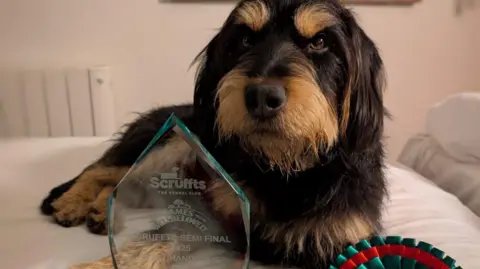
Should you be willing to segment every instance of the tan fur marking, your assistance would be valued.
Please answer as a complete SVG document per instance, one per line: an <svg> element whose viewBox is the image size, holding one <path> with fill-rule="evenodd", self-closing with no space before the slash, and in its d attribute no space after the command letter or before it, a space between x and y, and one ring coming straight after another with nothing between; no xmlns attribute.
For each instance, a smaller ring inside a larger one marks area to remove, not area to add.
<svg viewBox="0 0 480 269"><path fill-rule="evenodd" d="M94 218L96 220L100 218L105 220L105 215L107 207L107 202L110 195L113 191L115 187L113 186L105 186L99 194L94 202L92 203L91 208L96 210L101 213L100 215Z"/></svg>
<svg viewBox="0 0 480 269"><path fill-rule="evenodd" d="M97 196L101 192L105 185L116 185L118 183L128 170L128 167L114 167L94 166L81 174L74 185L58 199L52 203L52 205L56 212L52 215L57 221L66 222L70 222L70 225L76 225L83 222L89 210L90 203L96 200Z"/></svg>
<svg viewBox="0 0 480 269"><path fill-rule="evenodd" d="M132 241L127 244L117 252L116 261L119 268L134 268L157 269L165 269L170 268L168 261L168 257L173 253L170 244L147 241ZM105 257L95 262L78 264L69 268L71 269L113 269L112 258L110 257Z"/></svg>
<svg viewBox="0 0 480 269"><path fill-rule="evenodd" d="M238 196L234 192L228 183L224 180L216 180L212 185L208 190L208 191L212 198L212 203L214 210L220 213L224 216L237 215L241 215L239 200ZM240 183L237 183L249 200L250 204L250 210L252 214L258 218L262 218L264 216L265 210L264 206L257 200L255 198L252 190L244 186Z"/></svg>
<svg viewBox="0 0 480 269"><path fill-rule="evenodd" d="M216 120L221 136L227 138L237 132L240 132L244 130L250 130L254 127L252 122L249 119L248 113L244 103L245 102L244 95L244 90L248 82L248 78L244 75L243 70L238 69L234 69L225 76L222 79L219 83L216 99L218 99L219 103L218 114Z"/></svg>
<svg viewBox="0 0 480 269"><path fill-rule="evenodd" d="M173 137L163 146L153 150L150 154L148 154L134 170L130 171L129 176L141 181L142 179L149 180L153 173L160 171L165 171L170 169L186 158L189 153L190 153L192 148L182 139L178 137Z"/></svg>
<svg viewBox="0 0 480 269"><path fill-rule="evenodd" d="M332 15L328 12L322 4L307 4L303 5L297 9L296 14L294 18L294 22L297 29L301 35L307 38L312 38L319 32L328 27L336 23L337 19Z"/></svg>
<svg viewBox="0 0 480 269"><path fill-rule="evenodd" d="M363 239L367 238L372 234L374 230L371 224L364 218L358 215L353 215L342 218L322 219L311 219L304 222L286 223L273 223L267 224L267 228L263 236L265 239L278 244L285 244L291 252L297 246L299 252L303 251L305 242L305 236L312 235L315 239L315 244L319 255L326 258L334 258L325 256L342 250L343 244L348 243L353 244Z"/></svg>
<svg viewBox="0 0 480 269"><path fill-rule="evenodd" d="M90 262L73 265L74 266L69 267L69 269L114 269L112 261L112 258L109 256L105 257L104 257L99 260L94 262Z"/></svg>
<svg viewBox="0 0 480 269"><path fill-rule="evenodd" d="M95 201L91 204L88 216L89 219L98 225L90 227L90 229L94 229L96 234L101 234L106 235L107 233L106 218L107 220L107 202L109 197L112 193L115 187L113 186L105 186L102 190L97 197Z"/></svg>
<svg viewBox="0 0 480 269"><path fill-rule="evenodd" d="M252 1L247 2L238 8L236 12L236 18L235 22L238 24L244 24L251 28L253 31L257 31L261 30L264 25L268 22L269 18L269 11L267 6L264 2L260 0Z"/></svg>
<svg viewBox="0 0 480 269"><path fill-rule="evenodd" d="M227 138L234 134L239 135L245 148L254 152L263 153L269 160L272 167L276 166L281 170L287 172L309 168L318 160L317 147L322 147L327 150L335 143L338 135L338 123L335 110L328 99L323 94L314 77L315 71L302 59L296 59L297 63L290 64L290 69L295 72L295 76L283 78L282 81L286 88L288 101L279 118L272 126L280 126L277 134L255 134L255 123L250 119L244 103L244 90L247 84L253 82L258 83L265 80L261 78L253 79L246 78L241 69L234 69L220 81L217 96L220 104L216 121L219 128L220 136Z"/></svg>
<svg viewBox="0 0 480 269"><path fill-rule="evenodd" d="M341 124L340 128L342 136L346 136L347 129L348 127L348 123L350 115L350 111L351 93L351 87L349 86L345 91L344 98L342 106L342 111Z"/></svg>
<svg viewBox="0 0 480 269"><path fill-rule="evenodd" d="M295 76L286 78L286 85L289 101L287 104L291 110L298 110L294 113L290 112L286 115L294 117L285 121L288 124L294 124L298 126L290 127L297 130L303 135L307 134L310 142L319 141L324 145L320 145L327 149L333 146L338 135L338 123L336 113L334 107L323 93L316 81L315 74L315 70L307 63L299 64L295 63L290 65L290 69L295 73ZM319 146L317 143L315 146Z"/></svg>

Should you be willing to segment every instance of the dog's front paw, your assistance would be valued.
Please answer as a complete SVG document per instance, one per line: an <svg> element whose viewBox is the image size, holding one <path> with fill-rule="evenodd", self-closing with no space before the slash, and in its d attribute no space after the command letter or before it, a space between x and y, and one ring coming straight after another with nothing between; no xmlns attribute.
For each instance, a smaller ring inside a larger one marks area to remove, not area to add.
<svg viewBox="0 0 480 269"><path fill-rule="evenodd" d="M88 214L86 219L86 223L88 230L92 233L102 235L106 235L107 233L107 225L106 212L104 211L100 211L94 207L91 207Z"/></svg>
<svg viewBox="0 0 480 269"><path fill-rule="evenodd" d="M91 165L89 168L84 170L75 180L65 183L51 191L49 196L42 203L41 209L44 214L51 215L55 222L64 227L70 227L84 223L88 216L88 227L91 232L98 234L106 234L106 221L107 201L114 188L110 185L116 185L121 179L128 169L127 167L108 167Z"/></svg>
<svg viewBox="0 0 480 269"><path fill-rule="evenodd" d="M75 195L75 193L71 193L68 192L50 204L53 208L54 212L52 215L55 222L64 227L69 227L76 226L84 222L89 210L89 207L91 202L83 198L85 197Z"/></svg>
<svg viewBox="0 0 480 269"><path fill-rule="evenodd" d="M55 210L51 204L55 201L71 188L75 183L77 179L78 178L75 178L62 184L52 189L48 195L42 202L40 208L42 214L47 215L51 215L53 214Z"/></svg>
<svg viewBox="0 0 480 269"><path fill-rule="evenodd" d="M110 195L113 191L114 187L110 186L105 186L99 194L94 202L92 203L88 213L86 221L87 227L91 233L103 235L107 234L107 206L108 199Z"/></svg>

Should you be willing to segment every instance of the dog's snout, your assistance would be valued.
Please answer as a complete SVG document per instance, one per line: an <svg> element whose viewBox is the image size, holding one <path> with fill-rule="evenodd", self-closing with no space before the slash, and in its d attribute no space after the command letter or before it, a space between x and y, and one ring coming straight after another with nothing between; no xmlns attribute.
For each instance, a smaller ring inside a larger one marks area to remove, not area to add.
<svg viewBox="0 0 480 269"><path fill-rule="evenodd" d="M282 85L276 84L254 84L247 86L245 92L245 101L247 109L250 115L256 118L261 119L265 119L270 118L276 115L281 109L285 104L287 100L285 89Z"/></svg>

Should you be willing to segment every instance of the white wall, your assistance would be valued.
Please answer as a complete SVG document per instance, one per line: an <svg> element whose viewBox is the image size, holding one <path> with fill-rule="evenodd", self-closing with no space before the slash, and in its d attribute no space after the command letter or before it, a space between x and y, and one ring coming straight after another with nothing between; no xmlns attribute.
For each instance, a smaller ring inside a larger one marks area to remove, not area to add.
<svg viewBox="0 0 480 269"><path fill-rule="evenodd" d="M191 101L194 70L188 71L188 66L193 58L214 34L234 4L159 4L156 0L144 1L120 0L35 0L1 0L0 5L0 67L44 67L83 66L108 64L112 66L115 94L116 120L118 126L131 118L130 112L144 110L154 105ZM426 0L412 8L384 7L355 7L365 29L379 45L386 64L389 83L386 101L395 119L387 124L388 145L391 159L397 155L408 136L422 129L426 111L431 104L454 92L467 90L480 89L480 11L468 12L461 17L454 17L452 0Z"/></svg>
<svg viewBox="0 0 480 269"><path fill-rule="evenodd" d="M364 7L356 9L365 28L380 48L387 68L388 82L388 87L386 95L386 104L395 118L387 124L389 159L394 160L402 148L409 136L424 129L425 115L430 106L450 94L461 91L480 91L480 34L480 9L465 11L461 17L455 17L452 0L426 0L412 8L376 8Z"/></svg>

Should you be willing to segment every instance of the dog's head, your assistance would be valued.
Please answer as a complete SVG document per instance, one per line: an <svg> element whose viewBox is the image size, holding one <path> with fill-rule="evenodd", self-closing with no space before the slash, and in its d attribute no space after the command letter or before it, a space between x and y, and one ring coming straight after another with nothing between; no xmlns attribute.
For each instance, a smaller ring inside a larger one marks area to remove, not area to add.
<svg viewBox="0 0 480 269"><path fill-rule="evenodd" d="M221 29L202 52L200 66L197 76L194 102L196 114L212 124L205 123L206 131L214 130L222 141L233 139L239 142L242 148L253 155L260 156L271 165L287 172L305 169L312 166L323 155L336 148L346 153L363 151L382 138L384 110L382 99L383 89L383 65L377 49L357 23L352 13L336 0L242 0L229 16Z"/></svg>

